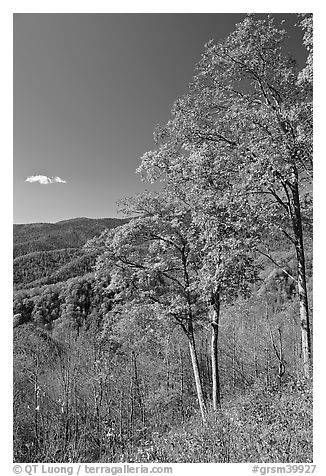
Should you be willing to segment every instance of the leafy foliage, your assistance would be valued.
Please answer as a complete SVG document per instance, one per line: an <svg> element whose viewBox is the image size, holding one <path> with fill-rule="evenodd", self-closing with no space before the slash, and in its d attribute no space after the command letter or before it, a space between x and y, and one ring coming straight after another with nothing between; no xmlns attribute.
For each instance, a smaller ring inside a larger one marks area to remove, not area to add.
<svg viewBox="0 0 326 476"><path fill-rule="evenodd" d="M161 192L147 192L119 203L126 220L105 219L99 220L78 219L54 224L15 225L14 232L14 278L17 290L14 296L14 312L20 325L14 328L14 414L15 460L21 462L263 462L312 462L312 388L305 364L310 356L308 333L312 285L312 16L298 17L308 55L305 68L300 72L293 59L283 52L286 31L269 16L261 20L249 14L228 38L219 43L208 42L186 94L174 103L171 120L154 131L155 149L144 154L139 170L148 181L164 180ZM222 398L216 407L216 386Z"/></svg>

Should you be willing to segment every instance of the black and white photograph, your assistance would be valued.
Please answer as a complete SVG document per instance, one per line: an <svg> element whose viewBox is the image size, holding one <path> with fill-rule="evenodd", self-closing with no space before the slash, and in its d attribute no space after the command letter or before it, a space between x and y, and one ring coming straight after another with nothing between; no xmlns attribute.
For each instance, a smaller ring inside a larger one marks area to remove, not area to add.
<svg viewBox="0 0 326 476"><path fill-rule="evenodd" d="M130 472L178 473L174 463L246 463L248 472L264 476L267 472L319 473L314 461L313 435L313 13L298 12L272 13L205 13L13 12L12 17L13 41L13 232L12 425L14 474L62 473L71 474Z"/></svg>

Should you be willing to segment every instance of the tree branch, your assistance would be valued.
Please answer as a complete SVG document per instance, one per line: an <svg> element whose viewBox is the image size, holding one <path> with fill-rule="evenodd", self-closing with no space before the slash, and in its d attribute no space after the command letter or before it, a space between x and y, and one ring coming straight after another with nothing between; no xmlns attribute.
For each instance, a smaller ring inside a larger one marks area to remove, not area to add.
<svg viewBox="0 0 326 476"><path fill-rule="evenodd" d="M287 275L291 279L295 282L297 283L297 281L288 271L284 269L282 265L281 265L272 258L269 254L265 253L262 251L258 249L257 248L257 252L258 252L267 258Z"/></svg>

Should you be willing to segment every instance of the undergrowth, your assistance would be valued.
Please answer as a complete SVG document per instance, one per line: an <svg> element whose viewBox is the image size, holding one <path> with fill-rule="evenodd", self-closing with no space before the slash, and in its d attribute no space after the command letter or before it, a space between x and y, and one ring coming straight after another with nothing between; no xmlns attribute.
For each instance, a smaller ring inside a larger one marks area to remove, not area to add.
<svg viewBox="0 0 326 476"><path fill-rule="evenodd" d="M246 463L250 462L273 463L308 463L313 461L312 444L312 390L310 382L281 388L266 388L262 385L258 384L237 397L223 402L221 410L217 413L209 412L206 425L202 424L198 414L181 427L172 429L164 434L152 433L152 437L138 443L137 447L126 449L123 454L116 454L114 460L119 461L137 462L206 463ZM105 462L105 457L100 460Z"/></svg>

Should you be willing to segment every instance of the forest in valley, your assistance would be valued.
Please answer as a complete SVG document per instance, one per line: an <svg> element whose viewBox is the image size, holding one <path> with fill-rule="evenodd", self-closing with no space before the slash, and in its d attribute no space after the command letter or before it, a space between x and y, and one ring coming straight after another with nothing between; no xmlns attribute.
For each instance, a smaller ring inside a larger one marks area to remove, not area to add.
<svg viewBox="0 0 326 476"><path fill-rule="evenodd" d="M13 413L14 461L19 462L168 462L172 463L313 462L312 424L312 15L306 14L296 16L307 56L303 69L283 47L288 34L273 17L249 15L220 43L207 42L185 94L173 104L170 121L154 129L154 148L142 156L138 171L149 191L122 200L118 205L122 219L74 219L52 224L14 225L14 364Z"/></svg>

